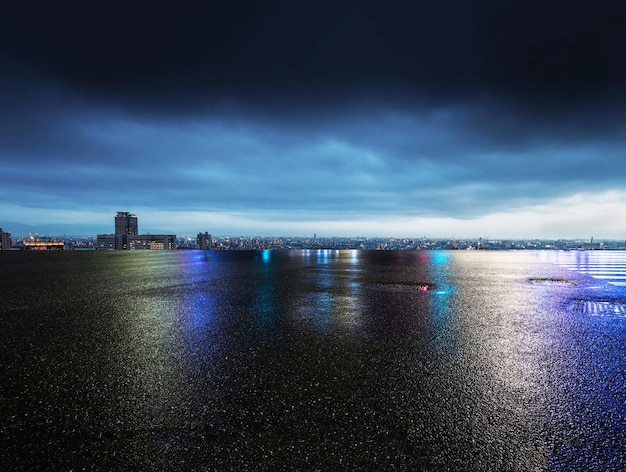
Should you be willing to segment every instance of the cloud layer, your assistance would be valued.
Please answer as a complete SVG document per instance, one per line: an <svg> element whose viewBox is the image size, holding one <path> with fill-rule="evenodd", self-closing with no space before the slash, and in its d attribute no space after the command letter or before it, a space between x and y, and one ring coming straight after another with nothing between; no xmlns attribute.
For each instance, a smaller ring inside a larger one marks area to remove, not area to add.
<svg viewBox="0 0 626 472"><path fill-rule="evenodd" d="M0 213L6 221L28 214L34 225L62 211L90 222L100 214L107 223L115 210L127 210L168 219L172 231L265 232L335 231L352 234L384 230L407 234L458 234L511 233L513 219L543 235L572 236L582 215L559 218L574 206L592 216L602 202L617 210L626 179L623 157L625 143L626 9L617 2L509 2L501 5L490 2L366 2L317 3L305 11L289 2L230 6L205 3L174 10L161 6L120 8L109 2L62 11L54 4L27 13L14 6L0 28L2 126L0 132ZM610 224L613 232L626 231L626 225Z"/></svg>

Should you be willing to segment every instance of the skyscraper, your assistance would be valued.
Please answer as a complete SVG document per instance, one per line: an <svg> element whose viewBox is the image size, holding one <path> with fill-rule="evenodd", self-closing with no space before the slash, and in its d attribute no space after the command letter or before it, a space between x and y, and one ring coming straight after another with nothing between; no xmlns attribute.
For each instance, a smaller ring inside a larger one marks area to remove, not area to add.
<svg viewBox="0 0 626 472"><path fill-rule="evenodd" d="M97 249L110 250L114 249L133 250L173 250L177 249L177 244L176 235L168 235L152 234L140 235L138 231L138 219L136 215L128 212L117 212L115 219L115 234L101 234L97 235Z"/></svg>
<svg viewBox="0 0 626 472"><path fill-rule="evenodd" d="M138 219L136 215L128 212L117 212L117 215L115 217L115 235L135 235L139 234L138 229Z"/></svg>

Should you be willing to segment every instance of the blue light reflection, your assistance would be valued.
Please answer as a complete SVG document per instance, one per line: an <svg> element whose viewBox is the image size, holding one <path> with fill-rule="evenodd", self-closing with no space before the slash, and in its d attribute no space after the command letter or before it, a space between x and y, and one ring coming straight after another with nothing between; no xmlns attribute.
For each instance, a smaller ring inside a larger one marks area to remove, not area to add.
<svg viewBox="0 0 626 472"><path fill-rule="evenodd" d="M262 261L267 264L268 263L270 262L271 258L271 250L267 249L261 251Z"/></svg>
<svg viewBox="0 0 626 472"><path fill-rule="evenodd" d="M431 271L432 281L436 287L431 298L431 318L433 329L433 335L434 349L439 352L455 352L457 348L454 341L449 335L450 330L454 319L454 314L450 305L450 297L457 289L450 283L451 263L450 254L446 251L433 251L431 254Z"/></svg>

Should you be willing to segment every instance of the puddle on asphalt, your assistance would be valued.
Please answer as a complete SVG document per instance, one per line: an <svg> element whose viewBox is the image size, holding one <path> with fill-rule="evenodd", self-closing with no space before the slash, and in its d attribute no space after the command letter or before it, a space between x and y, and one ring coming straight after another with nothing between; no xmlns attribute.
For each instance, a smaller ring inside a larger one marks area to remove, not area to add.
<svg viewBox="0 0 626 472"><path fill-rule="evenodd" d="M568 286L574 286L577 284L572 281L567 279L559 278L553 278L548 277L544 278L528 278L529 282L534 285L547 285Z"/></svg>
<svg viewBox="0 0 626 472"><path fill-rule="evenodd" d="M384 289L390 291L396 292L401 291L429 291L433 290L437 287L434 283L424 282L419 282L417 283L377 283L376 286L377 289Z"/></svg>

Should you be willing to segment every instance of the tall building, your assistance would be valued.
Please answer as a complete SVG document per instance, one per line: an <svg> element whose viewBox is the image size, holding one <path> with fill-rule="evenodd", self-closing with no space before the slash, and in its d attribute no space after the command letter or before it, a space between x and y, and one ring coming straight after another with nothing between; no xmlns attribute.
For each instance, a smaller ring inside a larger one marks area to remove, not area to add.
<svg viewBox="0 0 626 472"><path fill-rule="evenodd" d="M138 219L136 215L128 212L117 212L117 215L115 217L115 234L128 235L138 235Z"/></svg>
<svg viewBox="0 0 626 472"><path fill-rule="evenodd" d="M3 232L1 227L0 229L0 250L9 250L11 247L11 233L9 232Z"/></svg>
<svg viewBox="0 0 626 472"><path fill-rule="evenodd" d="M97 235L97 243L96 248L103 250L110 250L114 249L119 250L176 250L176 235L140 235L138 231L138 219L136 215L126 212L117 212L115 219L115 234L101 234Z"/></svg>
<svg viewBox="0 0 626 472"><path fill-rule="evenodd" d="M212 249L212 240L211 236L212 235L207 232L203 233L199 233L197 236L197 240L198 248L203 250Z"/></svg>

